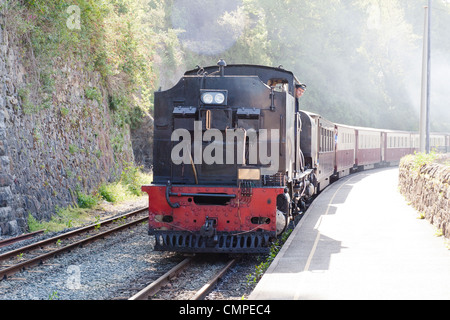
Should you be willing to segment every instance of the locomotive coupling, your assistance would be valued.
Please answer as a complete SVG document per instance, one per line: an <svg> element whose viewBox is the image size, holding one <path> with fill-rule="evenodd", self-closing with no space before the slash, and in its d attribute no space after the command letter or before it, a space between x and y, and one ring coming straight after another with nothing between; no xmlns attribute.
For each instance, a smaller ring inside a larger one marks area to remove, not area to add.
<svg viewBox="0 0 450 320"><path fill-rule="evenodd" d="M200 231L200 235L207 238L217 237L216 227L217 223L217 220L215 219L211 219L208 217L206 217L206 219L205 224L201 227Z"/></svg>

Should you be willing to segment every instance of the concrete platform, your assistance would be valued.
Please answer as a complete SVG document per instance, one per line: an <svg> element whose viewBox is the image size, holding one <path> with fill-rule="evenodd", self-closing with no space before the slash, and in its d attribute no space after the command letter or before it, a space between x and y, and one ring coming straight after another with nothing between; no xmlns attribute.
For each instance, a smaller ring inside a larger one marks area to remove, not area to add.
<svg viewBox="0 0 450 320"><path fill-rule="evenodd" d="M352 300L366 299L375 300L400 299L450 299L450 251L445 238L435 236L435 229L428 221L418 219L418 212L408 205L398 190L398 167L366 171L349 176L331 185L315 200L293 232L282 249L250 296L250 300L282 300L329 299Z"/></svg>

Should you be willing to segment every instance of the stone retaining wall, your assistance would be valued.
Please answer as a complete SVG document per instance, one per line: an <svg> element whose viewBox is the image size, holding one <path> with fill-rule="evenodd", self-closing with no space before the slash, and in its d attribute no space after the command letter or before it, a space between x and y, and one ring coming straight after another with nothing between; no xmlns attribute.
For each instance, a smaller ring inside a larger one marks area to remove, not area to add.
<svg viewBox="0 0 450 320"><path fill-rule="evenodd" d="M55 213L58 207L66 207L77 203L77 192L88 194L98 189L101 183L114 181L120 177L124 163L134 162L129 126L116 123L117 114L110 110L106 90L98 72L87 70L85 63L74 58L54 57L52 78L53 88L47 95L46 104L38 105L32 99L32 92L40 90L30 86L37 72L24 47L10 41L16 37L6 26L5 18L0 12L0 237L4 235L13 235L27 231L27 221L30 214L38 220L49 220ZM6 1L0 0L0 8Z"/></svg>
<svg viewBox="0 0 450 320"><path fill-rule="evenodd" d="M450 154L440 156L436 161L418 167L413 156L406 157L401 161L399 171L399 183L400 191L412 205L416 209L431 223L438 229L442 231L443 234L446 238L450 238L450 167Z"/></svg>

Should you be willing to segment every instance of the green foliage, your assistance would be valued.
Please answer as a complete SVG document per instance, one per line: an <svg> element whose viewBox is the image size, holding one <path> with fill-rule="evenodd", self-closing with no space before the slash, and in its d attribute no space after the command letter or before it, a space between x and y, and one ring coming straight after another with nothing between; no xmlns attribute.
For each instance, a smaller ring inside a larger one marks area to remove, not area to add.
<svg viewBox="0 0 450 320"><path fill-rule="evenodd" d="M254 284L258 282L264 274L271 264L292 232L294 230L289 229L275 242L271 245L269 254L264 259L260 264L255 266L255 272L251 274L247 275L247 284Z"/></svg>
<svg viewBox="0 0 450 320"><path fill-rule="evenodd" d="M49 300L58 300L59 298L58 292L57 291L53 291L49 294L48 299Z"/></svg>
<svg viewBox="0 0 450 320"><path fill-rule="evenodd" d="M79 207L79 208L88 209L94 208L97 204L98 203L98 199L96 196L88 195L78 192L77 197L77 203Z"/></svg>
<svg viewBox="0 0 450 320"><path fill-rule="evenodd" d="M408 155L402 158L400 164L401 166L405 164L406 163L412 163L413 167L411 168L415 171L419 171L424 165L432 163L439 157L439 154L432 150L429 154L425 153L417 153L417 152L413 155Z"/></svg>
<svg viewBox="0 0 450 320"><path fill-rule="evenodd" d="M79 148L75 145L71 144L69 146L69 153L73 155L78 152L79 152Z"/></svg>
<svg viewBox="0 0 450 320"><path fill-rule="evenodd" d="M22 108L24 113L27 114L31 114L36 113L37 109L36 105L32 102L31 97L31 91L30 86L25 86L27 87L23 87L18 90L18 94L22 102Z"/></svg>
<svg viewBox="0 0 450 320"><path fill-rule="evenodd" d="M84 94L87 99L96 100L101 106L103 102L102 93L105 88L108 95L114 97L110 103L111 111L118 113L115 118L120 126L127 124L134 127L138 126L143 116L152 109L151 93L154 89L156 75L153 70L153 61L152 54L156 45L150 12L147 1L143 0L107 0L103 1L89 0L58 0L54 1L36 0L14 1L3 7L2 12L6 17L6 26L10 34L15 36L9 39L22 47L25 60L29 69L27 82L31 86L22 90L22 104L25 115L52 108L52 96L55 90L55 78L59 71L55 66L55 61L61 57L67 61L79 61L85 64L87 70L99 72L103 81L103 88L87 87ZM73 14L68 8L73 5L78 6L80 15L80 28L70 28L67 24Z"/></svg>
<svg viewBox="0 0 450 320"><path fill-rule="evenodd" d="M122 172L121 179L122 184L127 185L129 191L133 194L137 196L141 196L142 194L141 189L140 191L142 185L147 183L147 184L151 182L147 175L142 174L142 167L137 167L130 163L125 163L125 166Z"/></svg>
<svg viewBox="0 0 450 320"><path fill-rule="evenodd" d="M30 213L28 217L28 228L30 232L44 229L50 232L60 231L66 228L78 227L90 220L89 213L89 209L95 208L101 199L114 203L137 198L143 195L139 188L143 185L152 183L152 175L142 172L142 167L137 167L130 163L126 163L119 181L117 182L100 185L98 191L91 194L86 194L80 191L80 187L76 187L77 205L74 207L61 208L57 206L55 207L56 214L48 221L37 221ZM95 223L98 223L98 215L95 219Z"/></svg>
<svg viewBox="0 0 450 320"><path fill-rule="evenodd" d="M100 106L102 103L102 96L99 90L95 87L88 87L86 88L85 89L85 97L88 99L92 100L96 100Z"/></svg>
<svg viewBox="0 0 450 320"><path fill-rule="evenodd" d="M108 103L110 110L114 111L118 111L119 109L124 108L124 106L126 102L124 97L122 96L118 96L115 94L108 96Z"/></svg>
<svg viewBox="0 0 450 320"><path fill-rule="evenodd" d="M42 230L42 224L38 221L30 214L29 213L27 221L28 225L28 229L30 232L39 231L37 230Z"/></svg>
<svg viewBox="0 0 450 320"><path fill-rule="evenodd" d="M123 129L125 125L129 125L133 129L137 128L142 121L144 116L144 113L142 109L136 106L133 106L131 101L127 96L123 94L119 94L115 93L108 96L108 104L109 108L113 113L113 118L115 125Z"/></svg>
<svg viewBox="0 0 450 320"><path fill-rule="evenodd" d="M43 229L47 232L57 232L62 230L66 228L70 228L75 227L82 225L85 220L87 220L87 213L86 209L75 207L60 208L58 205L55 209L56 213L49 221L37 221L30 213L28 216L28 228L30 232L41 230Z"/></svg>
<svg viewBox="0 0 450 320"><path fill-rule="evenodd" d="M101 197L108 202L114 203L118 202L119 196L123 191L122 192L123 189L121 184L102 184L99 188L98 192ZM119 193L119 189L120 187L120 191Z"/></svg>
<svg viewBox="0 0 450 320"><path fill-rule="evenodd" d="M102 184L99 188L98 192L101 197L105 200L112 203L116 203L127 199L139 197L143 195L141 188L142 185L148 184L152 183L153 175L142 172L142 167L137 167L130 163L125 163L125 166L122 172L121 176L120 181L106 184Z"/></svg>
<svg viewBox="0 0 450 320"><path fill-rule="evenodd" d="M118 182L107 184L102 184L99 189L99 195L108 202L115 203L128 199L138 197L144 195L141 191L141 186L146 184L150 184L152 180L152 175L147 174L142 171L142 167L137 167L130 163L125 163L125 166L122 172L120 181Z"/></svg>
<svg viewBox="0 0 450 320"><path fill-rule="evenodd" d="M116 183L102 184L99 189L99 194L102 198L108 202L113 203L117 203L129 198L130 197L130 193L128 192L128 188L125 186L120 182Z"/></svg>
<svg viewBox="0 0 450 320"><path fill-rule="evenodd" d="M69 109L64 107L61 107L60 111L62 116L66 117L69 113Z"/></svg>

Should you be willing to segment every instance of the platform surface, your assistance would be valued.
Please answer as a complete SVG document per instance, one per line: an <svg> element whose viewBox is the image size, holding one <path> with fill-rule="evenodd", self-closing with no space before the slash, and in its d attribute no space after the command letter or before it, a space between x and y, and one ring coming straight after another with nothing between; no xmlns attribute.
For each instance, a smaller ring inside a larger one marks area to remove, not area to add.
<svg viewBox="0 0 450 320"><path fill-rule="evenodd" d="M428 221L418 219L419 213L408 204L398 190L398 167L366 171L348 176L331 185L314 201L250 296L249 300L306 300L313 299L322 300L335 299L340 300L439 299L450 299L450 253L448 241L435 235L436 230Z"/></svg>

